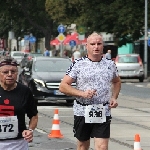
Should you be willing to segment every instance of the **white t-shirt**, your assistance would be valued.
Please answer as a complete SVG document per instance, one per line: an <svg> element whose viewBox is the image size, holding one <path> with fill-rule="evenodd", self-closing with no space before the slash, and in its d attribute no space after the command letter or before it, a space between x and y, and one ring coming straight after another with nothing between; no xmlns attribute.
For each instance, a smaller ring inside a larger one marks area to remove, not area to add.
<svg viewBox="0 0 150 150"><path fill-rule="evenodd" d="M82 58L76 60L72 63L70 67L66 73L68 75L72 78L76 80L76 88L83 91L88 90L96 90L97 94L98 95L94 95L92 99L86 99L82 97L76 97L76 100L80 102L82 105L82 103L87 104L104 104L109 102L111 97L111 89L112 79L118 76L118 71L114 61L103 58L98 62L94 62L90 60L90 59L86 57L82 57ZM74 109L74 115L80 116L84 116L84 107L81 105L76 103L76 101L75 101L73 109ZM110 114L110 109L107 109L105 113ZM107 107L109 105L108 103Z"/></svg>

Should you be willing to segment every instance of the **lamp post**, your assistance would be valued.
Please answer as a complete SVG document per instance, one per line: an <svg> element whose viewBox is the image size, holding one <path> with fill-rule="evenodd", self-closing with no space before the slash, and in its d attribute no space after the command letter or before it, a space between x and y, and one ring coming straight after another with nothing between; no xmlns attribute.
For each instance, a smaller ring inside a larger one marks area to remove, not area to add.
<svg viewBox="0 0 150 150"><path fill-rule="evenodd" d="M145 0L145 37L144 50L144 73L146 79L147 77L147 11L148 13L147 8L147 0Z"/></svg>

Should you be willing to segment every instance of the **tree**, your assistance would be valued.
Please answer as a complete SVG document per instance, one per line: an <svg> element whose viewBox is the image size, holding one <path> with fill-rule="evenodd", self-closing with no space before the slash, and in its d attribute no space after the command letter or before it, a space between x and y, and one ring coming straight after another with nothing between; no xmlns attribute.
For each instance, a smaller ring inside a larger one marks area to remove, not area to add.
<svg viewBox="0 0 150 150"><path fill-rule="evenodd" d="M140 37L144 35L144 8L145 4L143 0L104 0L106 1L100 0L93 0L95 1L87 0L73 0L75 1L69 0L46 0L46 10L53 20L55 20L60 23L75 23L78 25L83 25L87 27L89 27L89 33L93 32L94 31L101 32L114 33L116 42L119 46L126 44L128 42L132 42L139 39Z"/></svg>
<svg viewBox="0 0 150 150"><path fill-rule="evenodd" d="M53 30L53 25L54 25L53 21L49 16L45 10L45 1L41 0L7 0L5 3L5 1L1 3L1 6L4 6L0 11L1 16L0 23L1 28L0 29L1 36L7 36L9 30L13 29L14 33L15 31L16 36L20 36L21 34L30 33L30 32L35 36L39 38L41 37L45 37L45 48L46 46L49 50L50 48L50 44L51 37Z"/></svg>
<svg viewBox="0 0 150 150"><path fill-rule="evenodd" d="M104 0L106 1L100 0L93 0L95 1L87 0L27 0L7 0L1 2L0 17L0 36L7 37L8 35L8 31L12 28L15 32L16 36L22 36L26 32L31 32L37 37L45 37L45 47L49 48L49 43L52 35L54 36L58 35L57 28L60 23L67 25L74 23L78 26L82 25L88 28L88 34L94 31L101 32L114 33L115 37L115 42L120 46L125 44L128 42L132 42L139 39L139 37L144 36L144 0ZM148 0L148 6L150 9L150 0ZM147 23L150 24L149 18ZM147 16L150 18L150 15Z"/></svg>
<svg viewBox="0 0 150 150"><path fill-rule="evenodd" d="M119 46L126 44L128 42L132 42L139 39L144 33L143 26L144 28L144 1L142 0L137 1L135 0L105 0L98 5L98 3L95 5L96 9L97 10L91 10L91 15L87 15L87 17L88 21L92 28L93 29L98 30L105 31L109 33L114 33L115 37L116 37L116 41ZM87 9L92 9L90 8L91 6L90 1L86 2L90 5L86 7L88 8ZM100 12L96 15L94 15L95 12ZM95 17L90 17L93 15ZM97 4L97 8L96 6Z"/></svg>

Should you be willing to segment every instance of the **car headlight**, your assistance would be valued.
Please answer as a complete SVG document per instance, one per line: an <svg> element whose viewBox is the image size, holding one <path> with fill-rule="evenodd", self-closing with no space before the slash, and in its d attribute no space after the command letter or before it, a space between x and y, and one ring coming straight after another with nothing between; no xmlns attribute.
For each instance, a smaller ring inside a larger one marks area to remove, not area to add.
<svg viewBox="0 0 150 150"><path fill-rule="evenodd" d="M34 79L34 82L39 85L45 87L45 85L44 81L38 79Z"/></svg>

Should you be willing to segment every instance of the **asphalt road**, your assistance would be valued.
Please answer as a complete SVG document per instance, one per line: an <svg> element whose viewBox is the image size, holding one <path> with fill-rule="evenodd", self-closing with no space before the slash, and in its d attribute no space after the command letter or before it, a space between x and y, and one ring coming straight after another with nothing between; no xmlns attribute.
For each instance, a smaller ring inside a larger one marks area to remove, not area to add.
<svg viewBox="0 0 150 150"><path fill-rule="evenodd" d="M141 83L136 81L130 82L131 81L126 81L122 83L122 88L118 99L119 105L116 109L112 109L112 115L111 132L111 136L109 144L109 150L130 150L134 149L133 144L134 146L134 138L135 134L139 134L141 139L140 143L143 150L150 150L150 144L149 142L150 136L149 132L150 128L150 99L149 92L150 88L147 82ZM69 105L64 102L47 102L39 103L38 107L39 115L39 120L37 128L34 133L34 141L29 144L30 150L47 150L45 149L54 150L76 150L76 140L73 136L73 130L72 132L73 124L73 114L72 105ZM59 125L61 134L63 135L63 138L50 138L47 136L51 133L52 127L52 123L54 115L54 110L57 108L59 111L59 117L60 123ZM89 149L94 150L93 138ZM28 122L28 119L25 120Z"/></svg>

